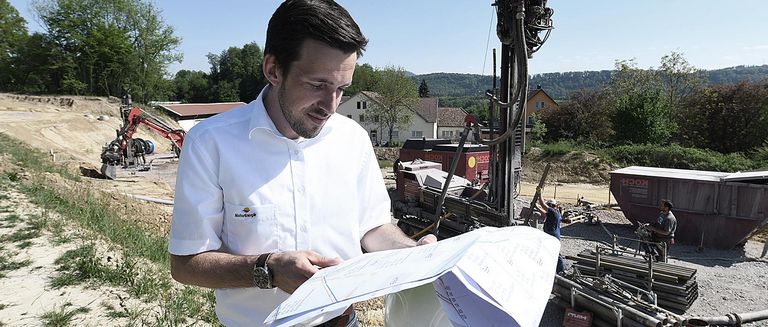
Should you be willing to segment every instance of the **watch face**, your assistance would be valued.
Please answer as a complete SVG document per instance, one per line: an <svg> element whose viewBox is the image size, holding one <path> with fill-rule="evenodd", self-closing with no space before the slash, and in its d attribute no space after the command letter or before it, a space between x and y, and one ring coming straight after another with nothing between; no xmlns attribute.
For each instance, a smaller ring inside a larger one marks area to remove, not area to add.
<svg viewBox="0 0 768 327"><path fill-rule="evenodd" d="M272 288L271 281L271 277L268 271L263 267L255 267L254 270L254 284L258 287L262 289L268 289Z"/></svg>

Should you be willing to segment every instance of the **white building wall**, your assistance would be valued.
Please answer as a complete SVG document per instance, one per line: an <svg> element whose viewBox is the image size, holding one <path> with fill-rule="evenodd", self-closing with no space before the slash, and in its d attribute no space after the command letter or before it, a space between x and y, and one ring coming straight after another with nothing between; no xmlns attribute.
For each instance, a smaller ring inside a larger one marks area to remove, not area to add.
<svg viewBox="0 0 768 327"><path fill-rule="evenodd" d="M461 132L463 132L464 128L462 127L438 127L437 136L437 138L445 138L457 141L459 140ZM448 134L453 134L450 136L445 136L446 132L448 132Z"/></svg>
<svg viewBox="0 0 768 327"><path fill-rule="evenodd" d="M382 128L378 123L370 122L366 116L366 111L372 107L372 100L361 93L358 93L337 107L337 114L353 119L361 125L368 133L372 138L372 142L382 144L386 143L389 139L389 132L386 127ZM402 142L418 134L413 132L421 132L422 137L433 138L437 137L437 124L427 122L419 115L413 112L410 126L403 129L396 129L397 133L393 139ZM362 122L360 121L362 115L366 121ZM358 110L358 103L360 103L359 108ZM373 135L375 130L375 136Z"/></svg>

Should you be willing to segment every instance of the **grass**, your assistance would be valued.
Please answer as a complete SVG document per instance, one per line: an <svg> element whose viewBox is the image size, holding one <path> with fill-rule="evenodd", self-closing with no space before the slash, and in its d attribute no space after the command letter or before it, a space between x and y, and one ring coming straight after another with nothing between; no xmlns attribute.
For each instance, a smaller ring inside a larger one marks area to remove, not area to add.
<svg viewBox="0 0 768 327"><path fill-rule="evenodd" d="M134 221L135 212L120 199L79 185L80 178L64 167L57 166L49 161L47 154L43 153L0 133L0 154L5 153L12 157L11 162L24 169L25 175L12 171L0 176L0 186L14 188L25 194L29 201L45 210L58 213L63 221L57 222L46 214L30 218L22 232L2 237L21 242L39 236L42 229L50 230L58 241L71 241L70 236L66 236L66 226L73 225L89 234L95 234L87 237L105 240L119 249L120 261L107 262L93 244L87 244L66 253L57 262L58 275L52 279L51 284L57 287L86 283L96 285L105 284L126 288L129 293L158 308L151 311L125 309L125 313L114 311L115 316L129 315L132 324L143 324L177 326L200 320L216 325L218 321L213 308L214 299L212 290L175 284L170 280L166 237L144 229ZM66 326L74 315L82 312L64 307L47 313L44 318L47 326ZM57 185L55 178L45 176L44 172L56 174L76 183Z"/></svg>
<svg viewBox="0 0 768 327"><path fill-rule="evenodd" d="M0 248L0 278L4 278L6 276L5 272L16 270L30 265L33 262L30 260L15 261L12 257L16 254L12 252L2 248Z"/></svg>
<svg viewBox="0 0 768 327"><path fill-rule="evenodd" d="M43 325L49 327L60 327L69 326L72 320L76 315L81 314L85 314L91 311L86 307L80 307L72 309L67 309L73 305L69 301L59 308L45 313L40 317L43 321Z"/></svg>

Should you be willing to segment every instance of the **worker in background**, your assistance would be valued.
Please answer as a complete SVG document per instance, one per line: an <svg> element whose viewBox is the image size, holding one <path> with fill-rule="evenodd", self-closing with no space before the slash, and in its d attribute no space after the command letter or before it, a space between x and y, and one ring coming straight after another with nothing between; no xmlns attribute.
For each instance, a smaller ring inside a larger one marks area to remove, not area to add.
<svg viewBox="0 0 768 327"><path fill-rule="evenodd" d="M558 203L555 199L550 199L545 202L539 196L537 209L541 215L545 217L543 224L543 231L555 237L560 241L560 225L563 219L559 209L560 207ZM557 264L556 271L558 274L564 271L564 258L559 254Z"/></svg>
<svg viewBox="0 0 768 327"><path fill-rule="evenodd" d="M215 289L217 317L226 326L262 326L266 316L318 270L368 252L407 247L436 242L435 235L427 235L416 243L391 224L390 201L368 134L356 122L335 113L344 90L351 85L357 59L364 50L367 40L347 11L331 0L287 0L279 6L269 21L262 69L268 83L254 102L207 119L196 126L187 135L179 164L169 245L172 277L179 282ZM322 326L358 326L352 307Z"/></svg>
<svg viewBox="0 0 768 327"><path fill-rule="evenodd" d="M671 201L664 199L660 201L660 211L659 215L654 223L644 225L646 229L651 232L651 242L658 243L663 243L659 245L651 244L646 244L646 253L655 258L656 261L661 262L666 260L670 248L674 243L674 239L677 223L675 216L671 211L673 207L673 205Z"/></svg>

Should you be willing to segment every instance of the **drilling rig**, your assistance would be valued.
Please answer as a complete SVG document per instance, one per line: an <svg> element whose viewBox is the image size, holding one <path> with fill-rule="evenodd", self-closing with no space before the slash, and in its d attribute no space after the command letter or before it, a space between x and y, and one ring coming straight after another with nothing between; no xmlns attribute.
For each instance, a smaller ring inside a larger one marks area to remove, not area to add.
<svg viewBox="0 0 768 327"><path fill-rule="evenodd" d="M428 233L432 233L443 239L485 226L503 227L517 224L515 201L522 170L521 165L522 146L524 134L522 118L526 106L528 83L528 60L544 44L553 28L552 21L553 10L546 6L546 0L497 0L493 3L497 16L497 35L501 43L500 52L500 85L496 86L496 55L494 49L494 69L493 88L485 91L489 102L488 111L490 131L486 138L481 137L480 126L474 118L468 117L448 170L443 171L423 161L400 162L397 171L402 198L393 202L393 211L399 227L407 234L417 238ZM489 152L488 175L484 182L473 183L454 174L468 147L486 146ZM471 133L475 144L470 145L466 142Z"/></svg>
<svg viewBox="0 0 768 327"><path fill-rule="evenodd" d="M133 136L140 125L145 126L160 136L170 140L175 157L179 157L185 134L184 130L174 129L155 117L136 106L133 106L130 95L123 97L120 110L123 123L120 129L116 131L116 138L104 147L100 156L102 163L101 171L102 175L110 179L116 179L116 169L119 165L123 168L136 168L143 171L149 170L145 156L154 152L154 145L151 141Z"/></svg>

